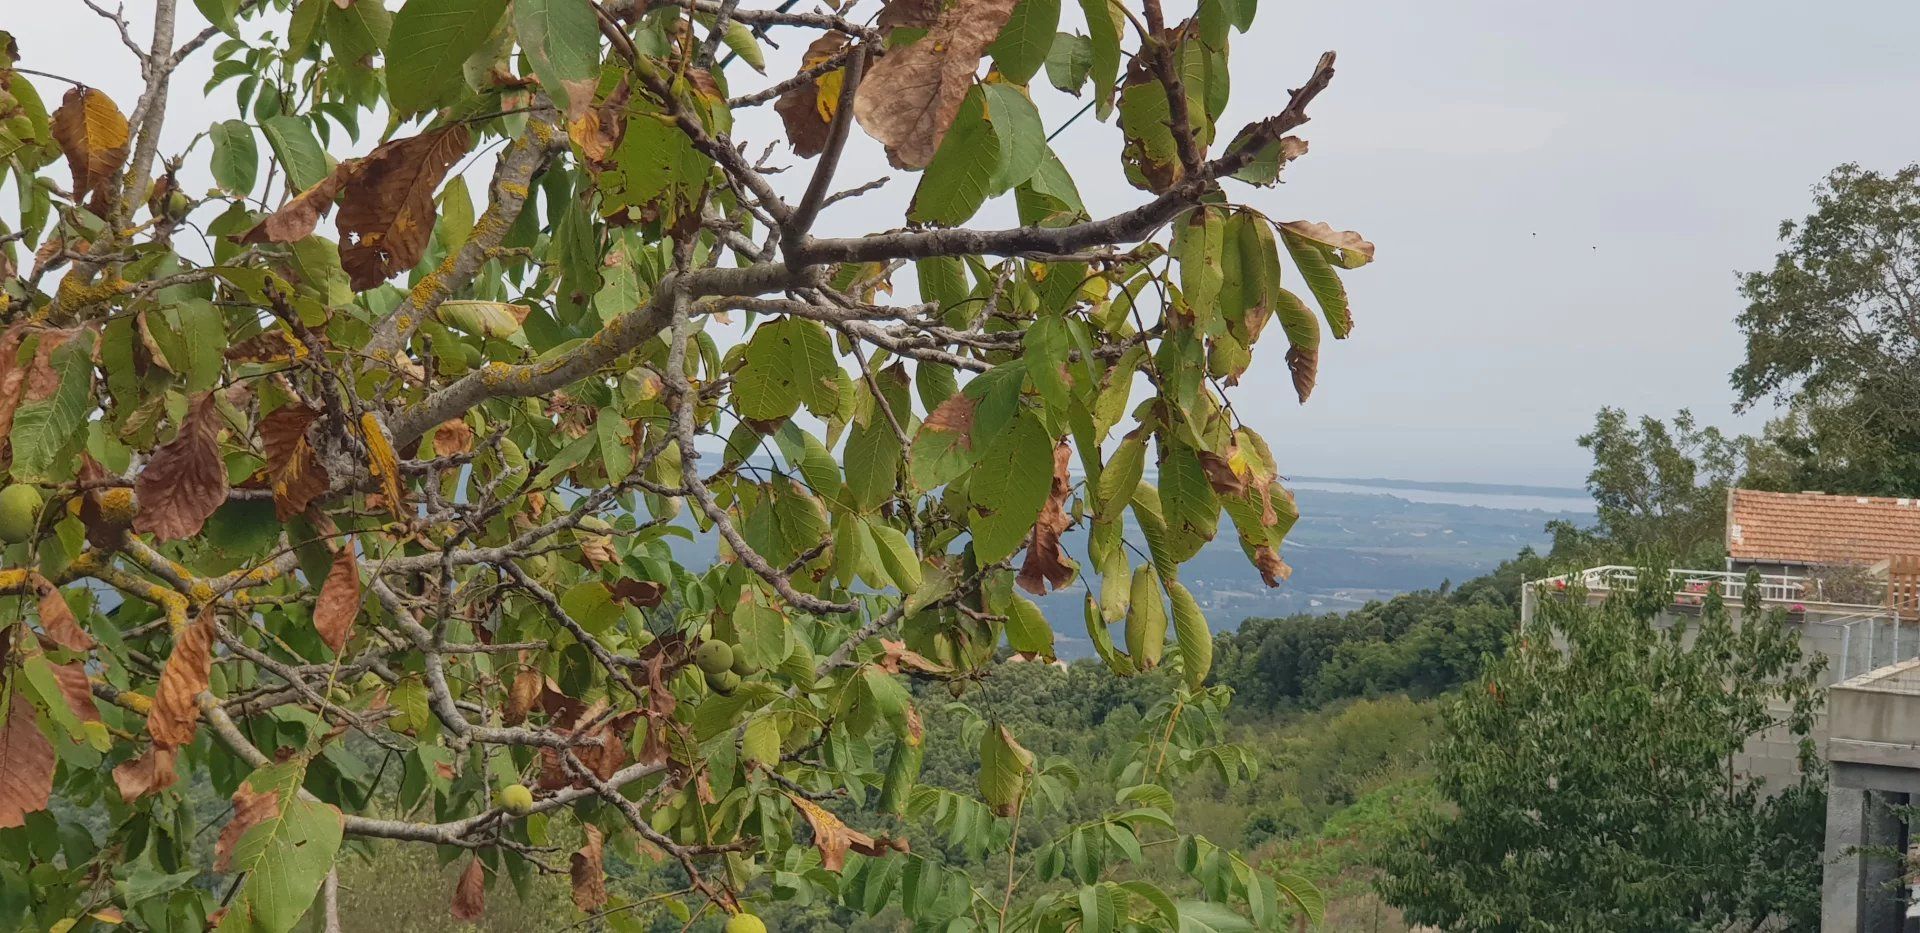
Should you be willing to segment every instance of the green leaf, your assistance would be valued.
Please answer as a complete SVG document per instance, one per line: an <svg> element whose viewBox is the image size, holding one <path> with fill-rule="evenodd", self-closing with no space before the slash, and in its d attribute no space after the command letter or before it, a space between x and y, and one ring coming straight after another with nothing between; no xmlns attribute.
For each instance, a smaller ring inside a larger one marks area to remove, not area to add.
<svg viewBox="0 0 1920 933"><path fill-rule="evenodd" d="M258 151L252 128L242 120L230 119L213 125L210 131L212 150L210 166L215 182L228 193L242 198L251 192L256 182L258 163Z"/></svg>
<svg viewBox="0 0 1920 933"><path fill-rule="evenodd" d="M186 390L192 394L212 389L220 380L224 364L224 352L228 345L222 313L212 302L194 298L179 305L176 312L181 326L181 332L186 348Z"/></svg>
<svg viewBox="0 0 1920 933"><path fill-rule="evenodd" d="M397 115L408 115L437 108L451 102L465 90L462 66L466 59L482 48L507 7L507 0L409 0L394 17L385 56L388 98Z"/></svg>
<svg viewBox="0 0 1920 933"><path fill-rule="evenodd" d="M232 35L236 32L234 20L239 4L239 0L195 0L195 7L207 21L228 35Z"/></svg>
<svg viewBox="0 0 1920 933"><path fill-rule="evenodd" d="M744 416L760 421L789 417L804 403L815 413L830 413L837 407L839 395L837 373L839 369L830 337L819 323L799 317L787 317L761 324L755 331L744 352L744 363L735 380L734 399Z"/></svg>
<svg viewBox="0 0 1920 933"><path fill-rule="evenodd" d="M908 211L908 218L914 222L956 227L972 217L993 191L993 184L1002 159L1002 146L995 126L986 119L986 95L980 86L969 89L950 128L923 174Z"/></svg>
<svg viewBox="0 0 1920 933"><path fill-rule="evenodd" d="M786 479L776 479L765 486L767 499L749 511L742 532L749 544L777 567L786 565L828 537L829 528L821 502L796 483Z"/></svg>
<svg viewBox="0 0 1920 933"><path fill-rule="evenodd" d="M991 435L969 473L967 516L977 558L982 565L998 562L1017 551L1031 530L1051 488L1053 441L1037 415L1023 409L1007 430Z"/></svg>
<svg viewBox="0 0 1920 933"><path fill-rule="evenodd" d="M706 182L712 163L694 147L690 138L664 113L636 108L630 113L625 134L611 157L615 168L601 172L599 185L604 199L602 212L611 214L618 210L647 206L661 200L669 200L662 207L663 220L673 220Z"/></svg>
<svg viewBox="0 0 1920 933"><path fill-rule="evenodd" d="M965 274L965 265L958 257L943 256L916 260L915 267L921 301L935 304L943 312L967 300L970 293Z"/></svg>
<svg viewBox="0 0 1920 933"><path fill-rule="evenodd" d="M1148 671L1157 667L1164 651L1168 622L1165 604L1161 595L1161 582L1152 565L1143 565L1135 569L1132 576L1125 632L1127 649L1139 670Z"/></svg>
<svg viewBox="0 0 1920 933"><path fill-rule="evenodd" d="M1010 816L1017 810L1025 790L1026 780L1033 769L1033 755L1018 743L1004 725L992 721L983 733L979 749L980 763L978 782L981 795L998 816Z"/></svg>
<svg viewBox="0 0 1920 933"><path fill-rule="evenodd" d="M1251 933L1255 928L1250 922L1223 905L1207 901L1191 900L1181 900L1176 904L1179 915L1179 933Z"/></svg>
<svg viewBox="0 0 1920 933"><path fill-rule="evenodd" d="M792 634L791 626L783 614L755 599L748 599L734 609L733 620L740 651L750 663L762 668L771 668L787 658L791 650Z"/></svg>
<svg viewBox="0 0 1920 933"><path fill-rule="evenodd" d="M1090 37L1074 33L1058 32L1045 62L1049 81L1056 89L1078 96L1088 79L1093 63L1093 43Z"/></svg>
<svg viewBox="0 0 1920 933"><path fill-rule="evenodd" d="M996 197L1027 181L1038 169L1047 151L1045 128L1033 103L1021 89L1004 83L984 84L988 119L1001 146L1000 159L990 183L990 196Z"/></svg>
<svg viewBox="0 0 1920 933"><path fill-rule="evenodd" d="M1190 592L1178 581L1164 581L1170 599L1177 646L1181 657L1183 674L1188 688L1198 690L1203 686L1211 668L1213 653L1213 638L1206 619Z"/></svg>
<svg viewBox="0 0 1920 933"><path fill-rule="evenodd" d="M303 758L255 770L245 783L253 792L275 795L274 809L240 837L232 853L232 868L246 877L218 929L222 931L257 931L281 933L292 929L308 909L332 866L342 838L343 818L335 807L301 797L300 790L307 769Z"/></svg>
<svg viewBox="0 0 1920 933"><path fill-rule="evenodd" d="M600 36L598 19L590 0L515 0L514 21L521 47L542 86L568 116L577 116L592 105L600 73Z"/></svg>
<svg viewBox="0 0 1920 933"><path fill-rule="evenodd" d="M510 338L521 330L522 320L527 313L524 307L500 301L462 300L444 300L435 313L441 322L469 334L500 339Z"/></svg>
<svg viewBox="0 0 1920 933"><path fill-rule="evenodd" d="M1137 671L1129 657L1116 649L1099 605L1091 593L1085 599L1083 614L1087 633L1098 655L1118 677L1132 676Z"/></svg>
<svg viewBox="0 0 1920 933"><path fill-rule="evenodd" d="M1113 11L1114 0L1080 0L1082 11L1089 27L1091 50L1090 73L1094 82L1095 116L1103 122L1113 113L1113 96L1118 82L1121 59L1120 41L1124 25L1120 16Z"/></svg>
<svg viewBox="0 0 1920 933"><path fill-rule="evenodd" d="M1155 192L1166 191L1181 175L1183 169L1179 162L1177 145L1170 128L1171 113L1167 91L1160 81L1151 78L1129 82L1122 90L1119 108L1120 123L1125 137L1122 158L1127 180L1136 187Z"/></svg>
<svg viewBox="0 0 1920 933"><path fill-rule="evenodd" d="M1071 175L1055 153L1048 147L1034 173L1015 190L1018 215L1022 225L1057 226L1078 222L1087 218L1087 211Z"/></svg>
<svg viewBox="0 0 1920 933"><path fill-rule="evenodd" d="M1283 228L1281 238L1311 292L1320 306L1331 331L1337 339L1344 339L1352 330L1352 321L1346 291L1333 265L1319 246L1312 241Z"/></svg>
<svg viewBox="0 0 1920 933"><path fill-rule="evenodd" d="M1118 517L1130 501L1141 480L1144 470L1145 444L1144 434L1135 433L1125 436L1101 471L1096 485L1095 515L1101 519L1113 519Z"/></svg>
<svg viewBox="0 0 1920 933"><path fill-rule="evenodd" d="M819 495L836 496L841 484L840 466L832 454L819 439L790 420L781 425L774 435L775 442L781 453L799 472L809 486Z"/></svg>
<svg viewBox="0 0 1920 933"><path fill-rule="evenodd" d="M877 413L865 423L856 423L849 433L844 450L847 489L854 505L861 510L872 510L892 497L896 490L900 469L902 453L899 440L883 413Z"/></svg>
<svg viewBox="0 0 1920 933"><path fill-rule="evenodd" d="M1179 260L1181 290L1202 331L1208 331L1207 322L1218 314L1219 301L1224 283L1225 219L1223 210L1212 206L1202 206L1174 224L1173 255Z"/></svg>
<svg viewBox="0 0 1920 933"><path fill-rule="evenodd" d="M886 572L901 592L909 594L919 589L923 582L921 561L903 532L887 524L863 520L874 541L880 561Z"/></svg>
<svg viewBox="0 0 1920 933"><path fill-rule="evenodd" d="M1159 491L1167 524L1168 552L1175 563L1183 563L1197 554L1202 546L1216 536L1220 508L1219 501L1195 452L1183 443L1165 443L1166 455L1160 466Z"/></svg>
<svg viewBox="0 0 1920 933"><path fill-rule="evenodd" d="M13 458L10 471L18 482L55 482L72 475L75 465L61 455L76 446L83 436L82 428L92 407L92 352L95 340L91 331L81 330L51 353L49 364L58 381L55 391L47 398L22 404L16 412L10 435Z"/></svg>
<svg viewBox="0 0 1920 933"><path fill-rule="evenodd" d="M560 604L570 618L595 635L603 635L612 631L622 618L624 610L613 598L607 587L597 580L588 580L570 588L560 597Z"/></svg>
<svg viewBox="0 0 1920 933"><path fill-rule="evenodd" d="M1004 77L1017 84L1026 85L1045 63L1052 46L1060 15L1060 0L1020 0L989 51L995 67Z"/></svg>
<svg viewBox="0 0 1920 933"><path fill-rule="evenodd" d="M766 69L764 53L751 28L737 20L730 20L722 41L730 50L757 72L764 74Z"/></svg>
<svg viewBox="0 0 1920 933"><path fill-rule="evenodd" d="M303 191L325 179L330 170L325 154L312 133L306 120L294 116L278 115L264 120L261 127L275 156L285 169L290 190Z"/></svg>
<svg viewBox="0 0 1920 933"><path fill-rule="evenodd" d="M348 62L358 62L386 52L394 36L395 18L382 3L353 3L342 10L336 0L328 0L326 15L327 38L339 59ZM491 32L490 25L481 32Z"/></svg>
<svg viewBox="0 0 1920 933"><path fill-rule="evenodd" d="M921 490L931 490L947 484L967 470L976 460L976 448L973 441L974 425L978 404L974 398L963 392L951 396L932 411L915 432L910 453L909 478L914 487Z"/></svg>
<svg viewBox="0 0 1920 933"><path fill-rule="evenodd" d="M1018 594L1013 594L1006 609L1005 633L1009 646L1016 652L1033 655L1049 659L1055 656L1054 638L1053 631L1038 606L1030 600Z"/></svg>

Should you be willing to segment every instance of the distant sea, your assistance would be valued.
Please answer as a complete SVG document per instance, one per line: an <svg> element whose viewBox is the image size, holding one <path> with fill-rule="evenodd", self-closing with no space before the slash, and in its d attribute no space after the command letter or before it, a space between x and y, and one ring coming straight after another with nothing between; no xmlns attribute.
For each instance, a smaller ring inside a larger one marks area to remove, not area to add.
<svg viewBox="0 0 1920 933"><path fill-rule="evenodd" d="M1290 490L1385 495L1415 502L1499 509L1590 513L1595 511L1595 506L1586 490L1570 487L1530 486L1318 477L1292 477L1282 481Z"/></svg>

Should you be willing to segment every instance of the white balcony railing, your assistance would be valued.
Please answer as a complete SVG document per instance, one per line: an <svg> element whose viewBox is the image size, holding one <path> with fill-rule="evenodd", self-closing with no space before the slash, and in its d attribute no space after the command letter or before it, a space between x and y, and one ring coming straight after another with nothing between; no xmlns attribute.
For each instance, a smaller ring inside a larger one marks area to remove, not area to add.
<svg viewBox="0 0 1920 933"><path fill-rule="evenodd" d="M1821 610L1854 613L1881 613L1887 609L1884 605L1851 603L1828 599L1823 592L1822 581L1814 578L1783 575L1759 575L1759 598L1766 603L1808 606L1817 605ZM1529 586L1542 590L1581 588L1594 594L1633 589L1638 585L1640 569L1632 566L1608 565L1531 582ZM1737 605L1745 600L1748 576L1741 572L1675 569L1667 572L1675 595L1703 594L1716 589L1727 603Z"/></svg>

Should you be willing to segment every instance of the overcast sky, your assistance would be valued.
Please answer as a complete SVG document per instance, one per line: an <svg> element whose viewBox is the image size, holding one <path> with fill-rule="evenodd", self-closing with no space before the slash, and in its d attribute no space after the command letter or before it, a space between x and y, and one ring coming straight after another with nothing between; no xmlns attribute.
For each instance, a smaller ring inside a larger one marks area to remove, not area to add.
<svg viewBox="0 0 1920 933"><path fill-rule="evenodd" d="M1339 74L1300 132L1313 146L1276 190L1237 189L1235 196L1279 219L1311 219L1361 231L1378 245L1377 263L1346 275L1358 325L1349 341L1323 348L1319 387L1308 406L1296 406L1277 352L1242 384L1235 407L1269 439L1287 473L1578 484L1588 464L1574 440L1602 404L1663 415L1688 406L1709 421L1757 431L1759 416L1733 417L1727 375L1741 356L1734 273L1770 264L1778 221L1806 213L1810 188L1830 167L1849 160L1888 170L1920 157L1920 59L1913 55L1920 5L1884 1L1827 5L1781 0L1576 3L1390 0L1359 4L1265 2L1252 34L1234 37L1231 126L1276 111L1325 48L1339 51ZM111 29L76 0L8 0L4 28L16 33L24 65L87 79L131 110L136 70ZM1139 202L1117 172L1118 130L1086 118L1055 142L1096 214ZM209 62L204 49L178 81L168 153L231 108L230 87L199 99ZM875 198L834 207L822 221L828 233L853 233L899 225L912 180L897 178ZM841 177L887 171L876 145L862 138ZM768 140L770 107L742 116L739 139ZM1077 109L1077 102L1047 90L1049 128ZM136 37L148 33L149 2L129 0ZM769 67L777 76L792 72L794 42ZM1010 204L984 212L982 222L1010 220ZM184 2L183 35L200 23ZM735 90L761 85L743 71ZM36 78L46 98L64 89Z"/></svg>

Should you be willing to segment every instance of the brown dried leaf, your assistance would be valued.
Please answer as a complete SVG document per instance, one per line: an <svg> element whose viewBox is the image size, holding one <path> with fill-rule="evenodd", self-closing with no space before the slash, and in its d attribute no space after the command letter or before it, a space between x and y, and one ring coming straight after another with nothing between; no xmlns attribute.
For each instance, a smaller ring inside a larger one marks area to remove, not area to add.
<svg viewBox="0 0 1920 933"><path fill-rule="evenodd" d="M357 559L350 539L336 553L313 610L313 623L323 641L337 654L341 652L351 635L359 610L361 599L361 589Z"/></svg>
<svg viewBox="0 0 1920 933"><path fill-rule="evenodd" d="M275 814L279 805L278 794L272 791L259 791L243 781L232 796L233 809L231 818L218 836L215 852L215 871L224 873L230 870L233 850L247 830Z"/></svg>
<svg viewBox="0 0 1920 933"><path fill-rule="evenodd" d="M454 919L467 922L476 921L483 915L485 907L484 868L477 853L470 860L457 883L450 906L450 913Z"/></svg>
<svg viewBox="0 0 1920 933"><path fill-rule="evenodd" d="M1284 231L1340 251L1344 258L1343 267L1351 269L1364 265L1374 259L1375 246L1356 231L1337 231L1324 222L1292 221L1278 224Z"/></svg>
<svg viewBox="0 0 1920 933"><path fill-rule="evenodd" d="M786 91L776 100L775 109L783 121L791 147L798 157L812 157L822 152L828 140L830 128L844 82L845 72L842 68L830 71ZM850 37L837 31L829 31L812 41L805 54L800 70L805 71L821 65L839 55L847 45Z"/></svg>
<svg viewBox="0 0 1920 933"><path fill-rule="evenodd" d="M664 596L664 586L657 582L622 578L609 585L609 589L614 597L638 608L652 608L661 604Z"/></svg>
<svg viewBox="0 0 1920 933"><path fill-rule="evenodd" d="M20 402L28 367L17 364L18 351L30 331L25 323L17 323L0 333L0 440L9 435L14 414Z"/></svg>
<svg viewBox="0 0 1920 933"><path fill-rule="evenodd" d="M444 128L383 144L370 153L347 179L337 221L341 262L355 290L368 290L417 264L428 242L436 218L434 193L452 166L469 150L470 135L464 124L456 123Z"/></svg>
<svg viewBox="0 0 1920 933"><path fill-rule="evenodd" d="M155 744L139 757L124 762L113 770L112 776L124 802L131 803L150 793L166 789L177 782L176 761L179 750Z"/></svg>
<svg viewBox="0 0 1920 933"><path fill-rule="evenodd" d="M617 553L614 549L614 542L611 536L576 531L576 536L580 544L582 556L594 571L618 561Z"/></svg>
<svg viewBox="0 0 1920 933"><path fill-rule="evenodd" d="M23 826L26 814L47 809L56 763L53 746L38 726L35 712L24 691L16 688L10 691L11 697L5 721L0 723L0 829Z"/></svg>
<svg viewBox="0 0 1920 933"><path fill-rule="evenodd" d="M869 71L855 94L854 113L867 132L886 146L890 161L898 168L918 169L927 166L946 134L969 87L974 84L982 56L1008 22L1017 0L956 0L943 11L924 37L908 46L892 50Z"/></svg>
<svg viewBox="0 0 1920 933"><path fill-rule="evenodd" d="M1075 577L1078 568L1061 547L1060 537L1071 522L1063 506L1071 488L1069 473L1071 446L1063 440L1056 447L1054 454L1054 468L1050 496L1039 514L1029 538L1027 552L1016 580L1022 588L1035 595L1046 595L1050 588L1056 590L1067 586Z"/></svg>
<svg viewBox="0 0 1920 933"><path fill-rule="evenodd" d="M319 220L329 212L342 189L358 170L362 160L350 159L341 162L324 178L283 205L240 238L242 243L292 243L313 234Z"/></svg>
<svg viewBox="0 0 1920 933"><path fill-rule="evenodd" d="M83 86L68 91L61 105L51 116L51 134L66 158L74 180L73 193L76 200L85 195L90 196L89 209L104 216L115 176L127 159L130 139L130 124L115 103L103 92Z"/></svg>
<svg viewBox="0 0 1920 933"><path fill-rule="evenodd" d="M148 730L156 745L178 748L191 743L200 713L197 695L209 687L215 622L213 609L210 604L189 624L179 632L162 674L147 720Z"/></svg>
<svg viewBox="0 0 1920 933"><path fill-rule="evenodd" d="M1237 469L1233 460L1238 459L1238 449L1234 446L1227 457L1211 450L1200 450L1195 453L1212 489L1220 496L1235 497L1244 496L1248 488L1248 479L1243 459Z"/></svg>
<svg viewBox="0 0 1920 933"><path fill-rule="evenodd" d="M49 665L59 686L66 705L81 722L100 722L100 714L93 697L83 661L77 661Z"/></svg>
<svg viewBox="0 0 1920 933"><path fill-rule="evenodd" d="M519 654L519 666L511 683L503 712L503 720L506 725L517 725L525 721L527 715L538 700L545 680L539 669L532 664L531 653L523 650Z"/></svg>
<svg viewBox="0 0 1920 933"><path fill-rule="evenodd" d="M1253 562L1261 574L1264 582L1269 587L1276 587L1291 576L1291 568L1271 546L1263 545L1254 549Z"/></svg>
<svg viewBox="0 0 1920 933"><path fill-rule="evenodd" d="M942 0L886 0L876 20L876 25L884 32L888 33L899 28L927 29L934 25L942 10Z"/></svg>
<svg viewBox="0 0 1920 933"><path fill-rule="evenodd" d="M305 358L309 354L306 346L286 330L275 327L232 345L225 351L225 356L229 361L257 363L281 363Z"/></svg>
<svg viewBox="0 0 1920 933"><path fill-rule="evenodd" d="M884 652L878 661L879 666L888 673L899 674L903 669L924 674L944 674L953 672L951 668L934 661L907 647L904 641L881 638L880 643Z"/></svg>
<svg viewBox="0 0 1920 933"><path fill-rule="evenodd" d="M572 900L580 911L591 913L598 910L606 904L607 898L603 857L603 833L593 824L584 824L585 839L582 847L570 856L570 874L572 885Z"/></svg>
<svg viewBox="0 0 1920 933"><path fill-rule="evenodd" d="M318 417L318 411L299 405L289 405L276 409L261 420L258 427L266 456L268 475L274 492L277 519L283 522L302 513L313 500L327 491L331 481L307 436L308 429Z"/></svg>
<svg viewBox="0 0 1920 933"><path fill-rule="evenodd" d="M878 844L871 836L851 829L834 814L808 799L789 793L789 799L805 818L813 833L813 845L820 851L823 869L838 873L844 866L846 855L850 851L870 856L882 856L888 847Z"/></svg>
<svg viewBox="0 0 1920 933"><path fill-rule="evenodd" d="M1317 382L1318 349L1303 349L1298 346L1291 346L1286 353L1285 359L1300 403L1306 403Z"/></svg>
<svg viewBox="0 0 1920 933"><path fill-rule="evenodd" d="M133 523L135 533L153 533L158 541L176 540L198 534L209 516L226 500L229 491L226 467L218 452L217 440L221 420L211 391L198 397L175 439L157 450L136 478L135 497L138 507Z"/></svg>
<svg viewBox="0 0 1920 933"><path fill-rule="evenodd" d="M93 547L106 551L117 548L130 524L133 511L133 492L129 487L106 484L115 478L89 455L82 453L77 479L90 487L81 498L79 516L86 529L86 539Z"/></svg>
<svg viewBox="0 0 1920 933"><path fill-rule="evenodd" d="M954 393L931 411L923 422L921 429L956 434L958 438L955 443L961 450L973 449L972 434L977 402L962 393Z"/></svg>
<svg viewBox="0 0 1920 933"><path fill-rule="evenodd" d="M443 423L434 430L433 448L437 457L449 457L469 452L473 449L474 434L471 428L463 418L454 418Z"/></svg>
<svg viewBox="0 0 1920 933"><path fill-rule="evenodd" d="M31 581L37 594L40 626L47 636L61 647L74 651L88 651L95 643L92 637L81 627L57 586L35 571L30 571Z"/></svg>

